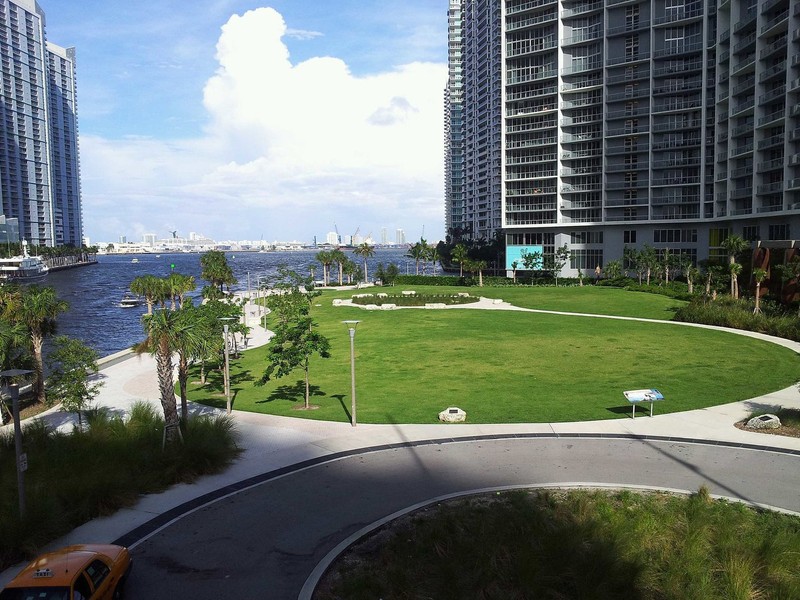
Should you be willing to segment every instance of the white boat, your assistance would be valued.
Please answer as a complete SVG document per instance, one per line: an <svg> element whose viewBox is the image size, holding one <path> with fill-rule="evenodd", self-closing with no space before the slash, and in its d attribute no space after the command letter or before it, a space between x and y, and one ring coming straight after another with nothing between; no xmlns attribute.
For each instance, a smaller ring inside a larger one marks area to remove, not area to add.
<svg viewBox="0 0 800 600"><path fill-rule="evenodd" d="M131 263L138 263L139 261L139 259L137 258L133 258L131 261Z"/></svg>
<svg viewBox="0 0 800 600"><path fill-rule="evenodd" d="M117 306L124 308L133 308L142 305L145 301L140 297L130 293L125 293Z"/></svg>
<svg viewBox="0 0 800 600"><path fill-rule="evenodd" d="M41 257L37 256L29 256L27 249L27 242L23 240L22 245L23 255L9 258L0 258L0 281L12 283L34 283L43 280L49 272L49 268Z"/></svg>

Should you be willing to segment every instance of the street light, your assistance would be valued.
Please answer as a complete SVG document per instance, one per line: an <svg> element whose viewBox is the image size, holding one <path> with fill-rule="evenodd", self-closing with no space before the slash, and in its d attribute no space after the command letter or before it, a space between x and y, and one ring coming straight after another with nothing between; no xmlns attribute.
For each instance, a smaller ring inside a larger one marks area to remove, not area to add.
<svg viewBox="0 0 800 600"><path fill-rule="evenodd" d="M228 321L233 321L237 319L233 317L222 317L218 320L223 321L224 343L224 391L226 399L226 406L227 414L230 415L232 410L231 401L230 376L229 351L229 345L228 338L229 326Z"/></svg>
<svg viewBox="0 0 800 600"><path fill-rule="evenodd" d="M12 401L12 411L14 427L15 451L20 519L24 518L25 514L25 504L24 473L27 469L27 457L22 451L22 438L19 411L19 384L8 384L9 393ZM0 372L0 377L15 377L24 376L33 372L29 370L15 369Z"/></svg>
<svg viewBox="0 0 800 600"><path fill-rule="evenodd" d="M356 395L355 372L355 365L354 342L357 325L361 322L357 320L346 320L341 322L349 329L350 343L351 369L351 425L355 428L357 424L356 413Z"/></svg>

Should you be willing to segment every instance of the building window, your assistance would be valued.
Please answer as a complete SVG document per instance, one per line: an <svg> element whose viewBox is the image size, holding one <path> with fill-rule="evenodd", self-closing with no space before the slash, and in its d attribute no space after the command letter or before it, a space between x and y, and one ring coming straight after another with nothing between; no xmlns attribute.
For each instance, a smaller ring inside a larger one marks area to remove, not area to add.
<svg viewBox="0 0 800 600"><path fill-rule="evenodd" d="M760 227L756 225L754 226L744 226L742 236L746 241L756 241L760 240Z"/></svg>
<svg viewBox="0 0 800 600"><path fill-rule="evenodd" d="M624 244L635 244L637 239L637 230L623 230L623 238Z"/></svg>
<svg viewBox="0 0 800 600"><path fill-rule="evenodd" d="M777 225L769 225L768 232L768 240L786 240L790 239L790 228L788 224L779 224Z"/></svg>
<svg viewBox="0 0 800 600"><path fill-rule="evenodd" d="M603 231L586 231L584 232L570 232L571 244L603 244Z"/></svg>
<svg viewBox="0 0 800 600"><path fill-rule="evenodd" d="M598 266L603 267L603 251L598 249L574 249L571 251L570 262L570 269L580 269L584 271L592 271Z"/></svg>

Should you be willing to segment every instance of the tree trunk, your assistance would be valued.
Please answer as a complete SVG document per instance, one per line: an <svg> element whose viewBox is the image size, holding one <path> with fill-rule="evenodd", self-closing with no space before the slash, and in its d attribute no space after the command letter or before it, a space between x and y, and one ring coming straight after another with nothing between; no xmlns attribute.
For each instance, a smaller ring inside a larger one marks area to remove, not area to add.
<svg viewBox="0 0 800 600"><path fill-rule="evenodd" d="M188 371L188 362L185 353L181 351L179 354L179 362L178 377L181 402L181 421L184 428L185 428L188 422L188 406L187 393Z"/></svg>
<svg viewBox="0 0 800 600"><path fill-rule="evenodd" d="M479 281L479 287L483 287L482 273L482 269L478 271Z"/></svg>
<svg viewBox="0 0 800 600"><path fill-rule="evenodd" d="M310 395L309 372L309 363L307 359L306 361L304 370L305 372L305 406L304 406L306 410L310 409Z"/></svg>
<svg viewBox="0 0 800 600"><path fill-rule="evenodd" d="M761 312L760 305L760 282L757 282L756 285L755 306L754 310L754 314L758 314Z"/></svg>
<svg viewBox="0 0 800 600"><path fill-rule="evenodd" d="M157 372L161 402L165 420L166 440L169 443L175 441L177 435L176 429L178 425L178 420L177 409L174 391L173 375L173 368L171 352L167 342L162 342L156 354L157 368Z"/></svg>
<svg viewBox="0 0 800 600"><path fill-rule="evenodd" d="M34 359L34 370L36 377L36 398L38 403L44 404L46 401L46 397L44 377L44 370L42 348L44 338L38 329L31 332L31 340Z"/></svg>

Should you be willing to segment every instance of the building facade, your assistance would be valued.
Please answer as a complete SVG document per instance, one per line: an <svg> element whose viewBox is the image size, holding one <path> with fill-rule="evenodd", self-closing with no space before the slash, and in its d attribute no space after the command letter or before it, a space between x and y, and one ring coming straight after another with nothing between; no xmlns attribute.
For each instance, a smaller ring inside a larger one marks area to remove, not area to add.
<svg viewBox="0 0 800 600"><path fill-rule="evenodd" d="M800 0L645 0L461 0L465 174L464 220L485 225L485 238L502 229L508 249L506 268L525 249L549 253L566 244L573 255L566 271L589 270L622 257L624 247L654 246L658 251L683 252L698 260L722 256L720 244L731 232L750 240L786 245L800 230Z"/></svg>
<svg viewBox="0 0 800 600"><path fill-rule="evenodd" d="M77 111L75 80L75 51L50 44L46 40L44 12L34 0L0 0L0 189L1 213L10 218L18 219L20 237L36 245L52 246L69 244L81 247L83 235L78 144Z"/></svg>

